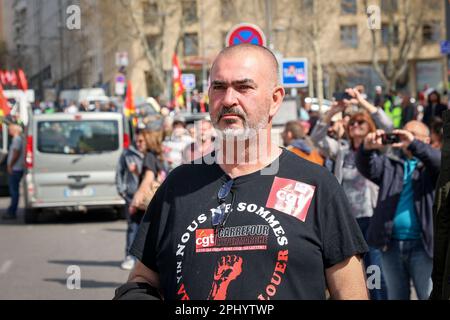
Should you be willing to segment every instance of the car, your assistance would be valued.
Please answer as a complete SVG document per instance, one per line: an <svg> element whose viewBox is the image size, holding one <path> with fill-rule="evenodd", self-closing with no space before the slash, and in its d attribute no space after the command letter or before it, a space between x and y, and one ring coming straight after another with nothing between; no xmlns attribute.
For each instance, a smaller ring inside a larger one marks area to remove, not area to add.
<svg viewBox="0 0 450 320"><path fill-rule="evenodd" d="M127 122L122 114L109 112L100 113L81 113L71 114L61 113L33 115L25 131L26 138L25 155L26 169L24 178L25 222L32 223L36 221L43 210L70 211L87 211L94 208L114 208L118 215L125 203L118 193L115 184L115 178L116 166L123 149L128 147L129 138Z"/></svg>

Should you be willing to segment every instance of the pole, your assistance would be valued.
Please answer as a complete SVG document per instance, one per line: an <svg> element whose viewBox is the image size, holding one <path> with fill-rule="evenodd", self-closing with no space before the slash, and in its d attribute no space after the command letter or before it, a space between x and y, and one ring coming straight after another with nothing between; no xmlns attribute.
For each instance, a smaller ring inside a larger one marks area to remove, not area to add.
<svg viewBox="0 0 450 320"><path fill-rule="evenodd" d="M187 111L188 113L192 113L192 107L191 96L191 92L190 88L186 88L186 103Z"/></svg>
<svg viewBox="0 0 450 320"><path fill-rule="evenodd" d="M268 45L267 43L269 49L274 50L272 35L272 13L271 0L265 0L266 26L266 32L268 41Z"/></svg>
<svg viewBox="0 0 450 320"><path fill-rule="evenodd" d="M59 1L59 9L58 7L59 15L59 21L58 25L59 29L60 45L60 73L61 71L60 87L61 91L64 87L64 54L63 49L64 51L63 32L63 24L64 26L63 19L63 8L62 1Z"/></svg>
<svg viewBox="0 0 450 320"><path fill-rule="evenodd" d="M200 1L200 21L201 33L202 53L202 92L205 93L207 92L208 88L207 89L208 83L207 79L206 60L205 40L204 27L204 1Z"/></svg>

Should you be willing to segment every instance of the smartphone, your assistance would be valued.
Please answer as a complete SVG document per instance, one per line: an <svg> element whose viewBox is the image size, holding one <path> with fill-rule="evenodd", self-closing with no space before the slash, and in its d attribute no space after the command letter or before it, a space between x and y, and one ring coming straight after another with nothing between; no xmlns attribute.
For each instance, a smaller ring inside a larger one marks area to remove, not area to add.
<svg viewBox="0 0 450 320"><path fill-rule="evenodd" d="M393 133L387 133L382 136L382 144L384 145L388 145L401 142L400 141L400 139L398 135Z"/></svg>
<svg viewBox="0 0 450 320"><path fill-rule="evenodd" d="M334 99L337 101L343 101L345 99L350 100L354 98L351 96L346 92L337 92L333 94Z"/></svg>

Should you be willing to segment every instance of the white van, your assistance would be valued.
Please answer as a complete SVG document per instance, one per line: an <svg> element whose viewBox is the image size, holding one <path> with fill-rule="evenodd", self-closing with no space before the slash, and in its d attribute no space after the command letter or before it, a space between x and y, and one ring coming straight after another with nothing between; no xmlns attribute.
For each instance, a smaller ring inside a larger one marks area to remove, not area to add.
<svg viewBox="0 0 450 320"><path fill-rule="evenodd" d="M129 141L128 131L122 113L81 113L71 114L57 113L36 115L32 116L26 130L26 173L24 177L25 221L30 224L35 221L41 210L46 209L86 211L90 208L114 208L118 213L125 201L118 195L115 183L115 176L116 166L123 149L128 147Z"/></svg>

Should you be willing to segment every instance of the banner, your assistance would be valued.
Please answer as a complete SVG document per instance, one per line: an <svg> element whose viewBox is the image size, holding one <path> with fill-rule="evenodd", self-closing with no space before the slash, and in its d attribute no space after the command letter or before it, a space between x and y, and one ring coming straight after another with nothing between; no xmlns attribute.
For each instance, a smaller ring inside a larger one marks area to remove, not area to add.
<svg viewBox="0 0 450 320"><path fill-rule="evenodd" d="M4 95L3 88L2 84L0 84L0 117L4 117L10 114L11 110L8 101Z"/></svg>
<svg viewBox="0 0 450 320"><path fill-rule="evenodd" d="M128 81L127 85L125 101L124 109L124 113L126 117L130 117L135 114L135 110L136 111L133 97L132 86L131 81Z"/></svg>
<svg viewBox="0 0 450 320"><path fill-rule="evenodd" d="M181 72L178 59L175 53L174 53L172 61L173 65L173 86L174 104L173 102L174 107L184 107L185 104L183 94L185 89L184 88L181 77Z"/></svg>

